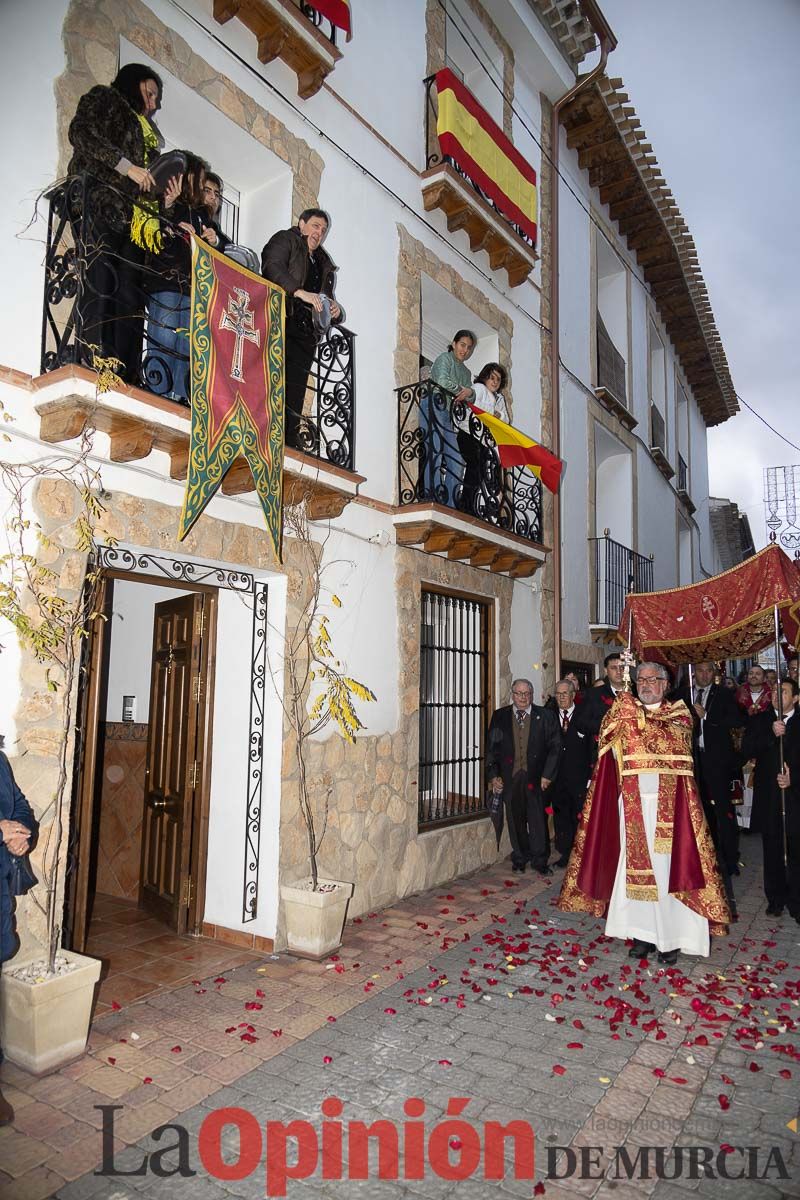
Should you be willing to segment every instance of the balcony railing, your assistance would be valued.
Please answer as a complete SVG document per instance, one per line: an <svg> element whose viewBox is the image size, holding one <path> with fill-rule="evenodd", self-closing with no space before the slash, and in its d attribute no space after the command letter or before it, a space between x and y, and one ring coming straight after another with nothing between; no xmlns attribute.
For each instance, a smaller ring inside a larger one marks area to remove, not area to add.
<svg viewBox="0 0 800 1200"><path fill-rule="evenodd" d="M540 481L522 466L506 471L500 465L494 438L465 403L455 401L452 394L431 381L420 381L398 389L398 469L400 506L430 502L477 518L483 522L537 543L541 542L542 489Z"/></svg>
<svg viewBox="0 0 800 1200"><path fill-rule="evenodd" d="M318 31L330 41L332 45L336 46L337 27L326 17L323 16L312 3L308 3L303 0L294 0L302 14L313 24Z"/></svg>
<svg viewBox="0 0 800 1200"><path fill-rule="evenodd" d="M130 306L112 318L131 325L135 362L129 365L126 381L179 406L188 407L188 399L169 395L181 391L177 382L188 374L188 352L154 346L159 337L159 323L148 312L148 301L163 278L151 262L140 263L141 254L132 244L118 253L97 250L97 231L101 221L96 210L99 188L88 176L72 177L48 193L49 206L45 262L41 365L42 374L70 364L93 367L92 341L102 341L104 318L96 315L102 311L103 286L117 290L119 264L127 264L134 283L127 289ZM354 422L355 414L354 367L354 333L339 325L318 346L310 373L303 421L294 448L348 470L354 470ZM106 257L108 270L98 286L98 272L91 269L101 253ZM130 207L130 198L102 184L103 194L110 194ZM84 331L87 313L94 313L95 329Z"/></svg>
<svg viewBox="0 0 800 1200"><path fill-rule="evenodd" d="M590 544L594 544L595 587L594 602L591 615L591 624L608 628L616 628L621 618L627 594L631 591L638 592L653 591L653 561L606 536L601 538L590 538Z"/></svg>
<svg viewBox="0 0 800 1200"><path fill-rule="evenodd" d="M438 106L438 97L436 87L436 75L424 79L426 95L425 112L425 129L426 169L445 163L449 165L458 175L466 181L481 198L513 232L520 239L535 250L535 240L523 229L506 215L493 199L489 197L464 166L460 164L450 155L441 155L437 130Z"/></svg>

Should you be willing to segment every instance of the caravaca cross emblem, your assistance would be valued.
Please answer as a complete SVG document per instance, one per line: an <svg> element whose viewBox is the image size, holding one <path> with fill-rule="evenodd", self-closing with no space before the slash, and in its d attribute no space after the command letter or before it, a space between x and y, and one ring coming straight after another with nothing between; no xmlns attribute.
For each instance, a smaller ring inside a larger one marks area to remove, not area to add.
<svg viewBox="0 0 800 1200"><path fill-rule="evenodd" d="M242 363L244 341L249 340L260 348L260 330L255 329L255 314L250 305L250 293L236 286L233 290L236 297L230 295L227 310L223 312L220 320L219 329L234 332L235 342L229 376L238 383L244 383Z"/></svg>
<svg viewBox="0 0 800 1200"><path fill-rule="evenodd" d="M719 610L718 606L712 597L708 595L704 595L701 600L701 611L704 618L709 622L716 620L719 615Z"/></svg>

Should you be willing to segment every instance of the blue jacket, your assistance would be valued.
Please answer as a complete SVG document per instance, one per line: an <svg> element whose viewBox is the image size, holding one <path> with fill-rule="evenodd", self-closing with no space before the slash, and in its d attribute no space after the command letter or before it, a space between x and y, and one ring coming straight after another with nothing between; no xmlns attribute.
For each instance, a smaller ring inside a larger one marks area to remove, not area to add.
<svg viewBox="0 0 800 1200"><path fill-rule="evenodd" d="M16 820L30 828L34 839L38 831L38 824L26 799L16 783L9 763L5 755L0 752L0 820ZM14 924L13 901L9 887L9 874L11 863L11 855L3 843L2 831L0 831L0 962L12 957L18 947Z"/></svg>

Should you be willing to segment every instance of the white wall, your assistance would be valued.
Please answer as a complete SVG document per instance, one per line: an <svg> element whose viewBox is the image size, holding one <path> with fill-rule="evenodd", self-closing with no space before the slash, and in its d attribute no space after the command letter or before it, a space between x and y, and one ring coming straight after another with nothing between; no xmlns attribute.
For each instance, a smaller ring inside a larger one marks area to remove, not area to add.
<svg viewBox="0 0 800 1200"><path fill-rule="evenodd" d="M106 636L110 638L108 681L105 721L122 722L123 695L133 695L137 698L134 721L144 723L149 721L149 710L154 610L156 604L190 594L191 592L117 579L114 583L111 619L106 628Z"/></svg>

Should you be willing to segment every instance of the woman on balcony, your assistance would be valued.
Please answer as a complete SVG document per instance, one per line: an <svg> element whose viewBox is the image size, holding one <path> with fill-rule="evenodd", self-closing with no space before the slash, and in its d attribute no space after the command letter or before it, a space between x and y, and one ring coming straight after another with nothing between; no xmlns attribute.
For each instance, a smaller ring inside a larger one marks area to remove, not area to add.
<svg viewBox="0 0 800 1200"><path fill-rule="evenodd" d="M187 171L168 185L163 198L163 216L168 219L161 222L161 239L147 259L146 286L150 294L147 306L147 348L142 371L144 384L154 393L188 405L190 394L189 332L191 287L191 252L190 237L192 233L216 247L220 246L220 236L211 221L205 195L207 163L192 153L186 152Z"/></svg>
<svg viewBox="0 0 800 1200"><path fill-rule="evenodd" d="M476 510L476 502L481 490L481 481L486 485L485 491L497 504L501 491L502 473L498 457L491 438L475 416L468 411L457 433L457 443L466 466L464 476L460 508L477 516L492 517L493 513ZM483 367L473 385L473 397L469 402L473 407L489 413L509 424L508 408L501 390L507 386L507 373L499 363L490 362Z"/></svg>
<svg viewBox="0 0 800 1200"><path fill-rule="evenodd" d="M470 330L463 329L456 332L448 349L436 358L431 369L430 380L439 387L429 389L427 401L421 409L420 424L422 435L422 497L455 508L460 497L459 488L464 474L465 464L460 452L453 417L463 417L465 404L471 402L474 396L471 374L465 363L474 351L477 339Z"/></svg>
<svg viewBox="0 0 800 1200"><path fill-rule="evenodd" d="M76 223L75 244L83 265L82 286L78 296L77 359L92 367L95 355L119 360L118 372L127 380L136 382L141 354L144 312L140 272L144 252L131 239L132 220L139 207L134 203L138 195L151 193L155 183L147 168L163 146L163 138L152 120L162 101L162 81L152 68L142 64L129 64L121 68L111 86L95 86L80 99L68 133L74 152L68 167L69 176L85 176L85 186L75 181L68 195Z"/></svg>

